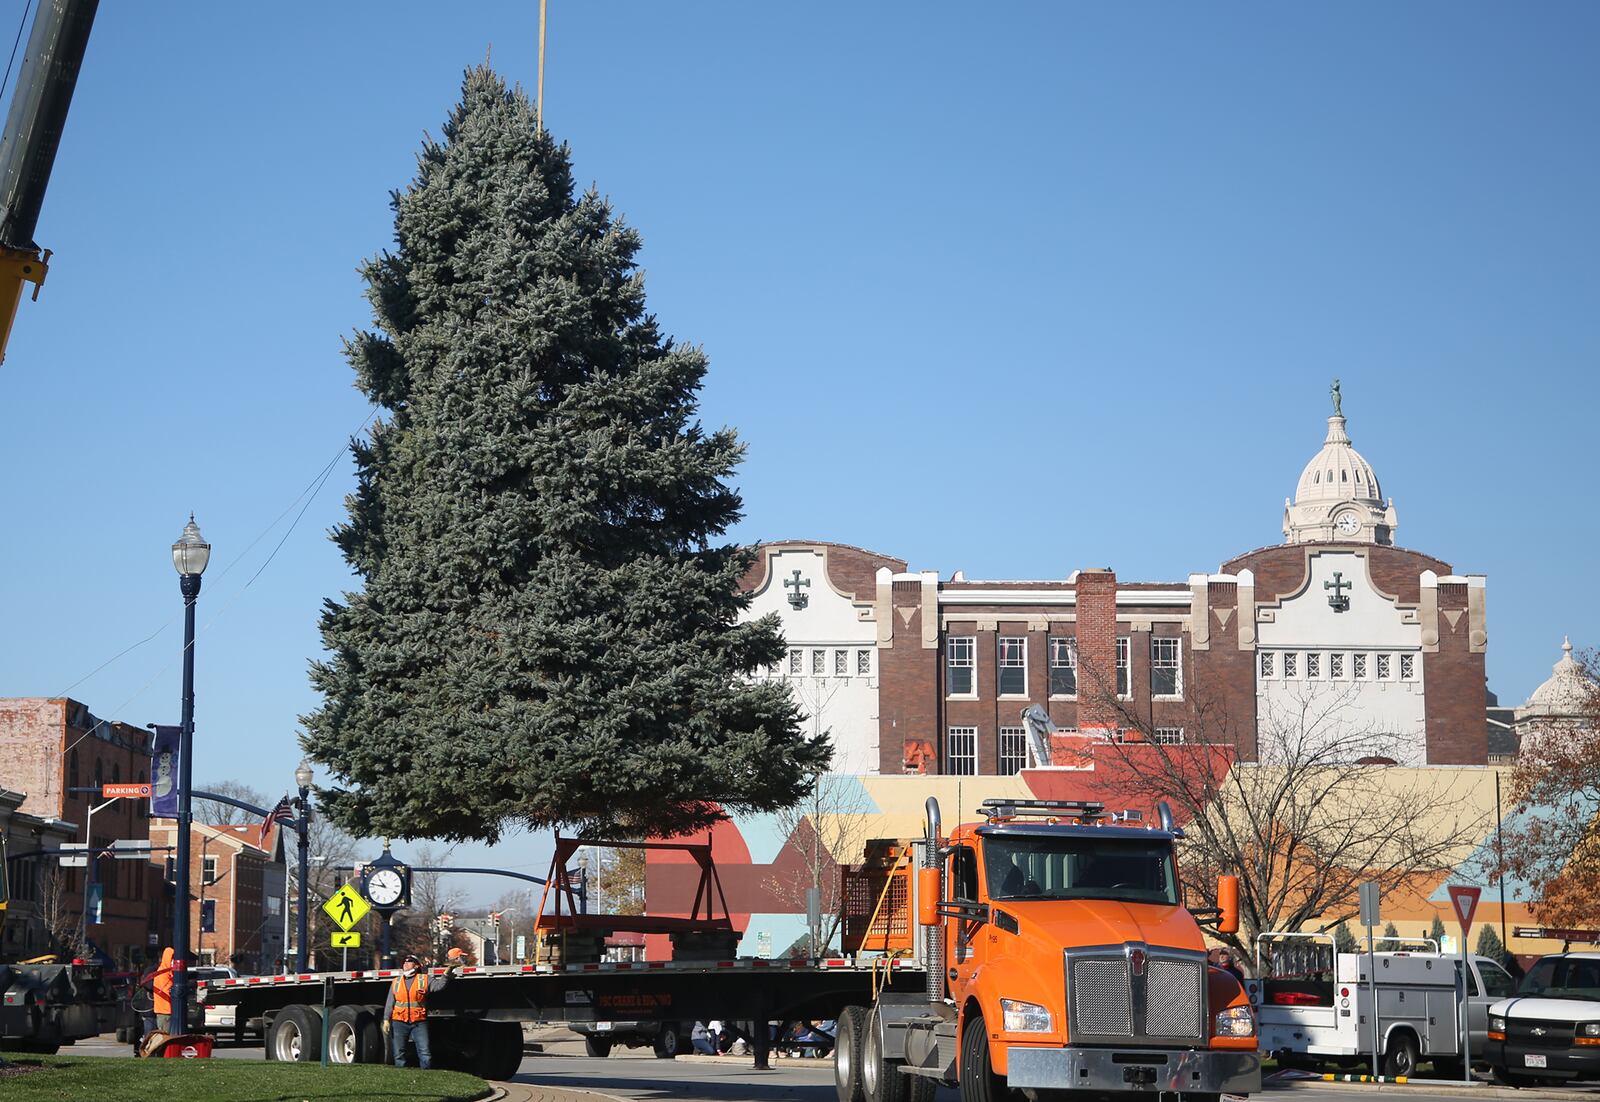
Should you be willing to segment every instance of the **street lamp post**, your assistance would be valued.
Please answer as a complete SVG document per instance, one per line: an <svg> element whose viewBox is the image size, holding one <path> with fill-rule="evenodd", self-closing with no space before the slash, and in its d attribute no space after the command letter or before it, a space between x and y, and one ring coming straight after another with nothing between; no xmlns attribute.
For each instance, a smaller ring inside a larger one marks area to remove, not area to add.
<svg viewBox="0 0 1600 1102"><path fill-rule="evenodd" d="M297 926L297 971L304 973L307 969L308 947L308 926L309 836L310 811L309 794L314 775L307 761L303 760L294 772L298 790L298 857L299 899Z"/></svg>
<svg viewBox="0 0 1600 1102"><path fill-rule="evenodd" d="M173 1035L187 1033L188 974L190 915L190 860L192 748L193 736L193 660L195 625L195 604L201 588L201 577L207 565L211 548L204 540L192 514L178 541L172 545L173 564L180 577L180 589L184 599L185 613L178 789L178 826L171 1000Z"/></svg>

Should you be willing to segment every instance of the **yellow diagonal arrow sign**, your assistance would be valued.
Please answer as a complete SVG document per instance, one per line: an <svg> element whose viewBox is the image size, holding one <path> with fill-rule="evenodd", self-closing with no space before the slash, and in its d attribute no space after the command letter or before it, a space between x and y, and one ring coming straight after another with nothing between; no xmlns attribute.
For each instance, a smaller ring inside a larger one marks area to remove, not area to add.
<svg viewBox="0 0 1600 1102"><path fill-rule="evenodd" d="M371 908L369 902L348 882L332 895L323 905L323 910L342 931L349 931L364 918Z"/></svg>

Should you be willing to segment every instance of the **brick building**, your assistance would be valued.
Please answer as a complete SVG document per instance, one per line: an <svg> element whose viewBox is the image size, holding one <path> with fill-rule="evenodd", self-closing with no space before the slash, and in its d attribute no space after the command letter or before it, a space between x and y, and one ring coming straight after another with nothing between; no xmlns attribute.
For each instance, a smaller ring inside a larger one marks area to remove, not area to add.
<svg viewBox="0 0 1600 1102"><path fill-rule="evenodd" d="M74 841L76 832L71 823L21 812L24 793L9 791L0 785L0 837L4 838L7 861L7 882L10 892L9 908L5 915L3 938L0 942L0 961L13 961L43 954L52 948L48 925L52 916L47 913L46 872L56 861L39 856L40 851L57 850L62 844Z"/></svg>
<svg viewBox="0 0 1600 1102"><path fill-rule="evenodd" d="M196 823L191 825L190 866L191 945L200 964L232 966L247 974L266 973L278 967L283 954L284 865L278 857L279 828L273 828L263 843L260 823L237 825L208 825ZM153 846L175 846L178 828L173 820L153 819L149 832ZM165 854L152 854L152 865L170 885L174 860ZM202 917L209 910L212 916L211 930L205 930Z"/></svg>
<svg viewBox="0 0 1600 1102"><path fill-rule="evenodd" d="M134 799L117 800L94 814L90 838L90 809L105 802L90 793L71 791L111 783L148 781L150 763L149 731L128 724L98 719L82 703L66 698L0 698L0 787L23 794L17 811L45 820L65 820L69 841L91 843L87 851L97 863L95 878L102 888L101 922L88 927L88 941L122 965L145 960L159 935L160 881L146 861L98 857L116 841L148 838L148 802ZM30 891L53 907L82 915L86 870L37 862L16 870L25 883L12 883L13 891Z"/></svg>
<svg viewBox="0 0 1600 1102"><path fill-rule="evenodd" d="M1261 740L1313 704L1334 718L1311 736L1361 746L1372 756L1409 764L1483 764L1486 760L1486 588L1483 576L1460 576L1442 559L1393 546L1398 520L1393 502L1383 499L1375 471L1351 444L1337 396L1322 447L1305 467L1283 515L1284 543L1243 553L1211 571L1168 582L1121 581L1111 569L1078 570L1057 581L980 581L907 570L900 561L838 544L768 544L745 586L757 596L750 613L778 611L791 645L787 661L768 675L792 681L802 708L826 701L838 759L860 772L1017 773L1027 762L1027 740L1019 715L1028 704L1044 704L1058 727L1089 737L1144 738L1168 742L1227 742L1248 760L1257 757Z"/></svg>

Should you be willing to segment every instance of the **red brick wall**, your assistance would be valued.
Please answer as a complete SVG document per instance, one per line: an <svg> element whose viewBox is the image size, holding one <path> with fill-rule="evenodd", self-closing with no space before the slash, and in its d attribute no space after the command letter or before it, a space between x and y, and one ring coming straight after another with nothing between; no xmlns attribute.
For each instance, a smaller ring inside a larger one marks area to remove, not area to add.
<svg viewBox="0 0 1600 1102"><path fill-rule="evenodd" d="M921 580L894 581L891 601L892 647L878 649L879 688L880 773L899 774L907 771L907 762L933 756L922 768L912 767L910 771L936 772L939 749L940 709L942 699L941 650L922 647ZM909 609L909 619L900 612Z"/></svg>

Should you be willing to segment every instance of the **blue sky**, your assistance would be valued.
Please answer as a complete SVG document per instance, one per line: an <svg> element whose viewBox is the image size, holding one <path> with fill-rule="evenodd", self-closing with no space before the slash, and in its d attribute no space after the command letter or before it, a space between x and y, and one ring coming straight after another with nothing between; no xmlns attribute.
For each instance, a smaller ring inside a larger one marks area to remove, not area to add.
<svg viewBox="0 0 1600 1102"><path fill-rule="evenodd" d="M681 4L551 1L546 121L643 239L651 307L668 331L709 351L704 420L736 425L749 445L739 539L814 537L854 543L968 577L1063 577L1076 567L1112 565L1126 579L1174 580L1280 538L1281 503L1322 438L1329 380L1341 377L1351 432L1398 506L1399 542L1489 577L1490 685L1518 702L1549 672L1563 634L1596 643L1594 439L1600 321L1599 7L1569 4ZM180 601L167 550L192 508L216 551L201 603L197 779L236 777L276 794L290 782L320 601L350 581L326 533L353 481L344 442L368 415L340 353L340 338L369 320L356 265L392 240L388 193L409 181L423 130L438 134L465 67L482 59L532 85L538 4L102 4L37 235L57 255L39 303L24 303L0 377L0 468L9 534L0 544L0 695L74 695L101 714L139 723L177 719ZM512 867L543 868L541 841L522 837L491 856ZM332 459L332 474L293 528L303 490ZM5 0L0 28L16 26L22 3Z"/></svg>

